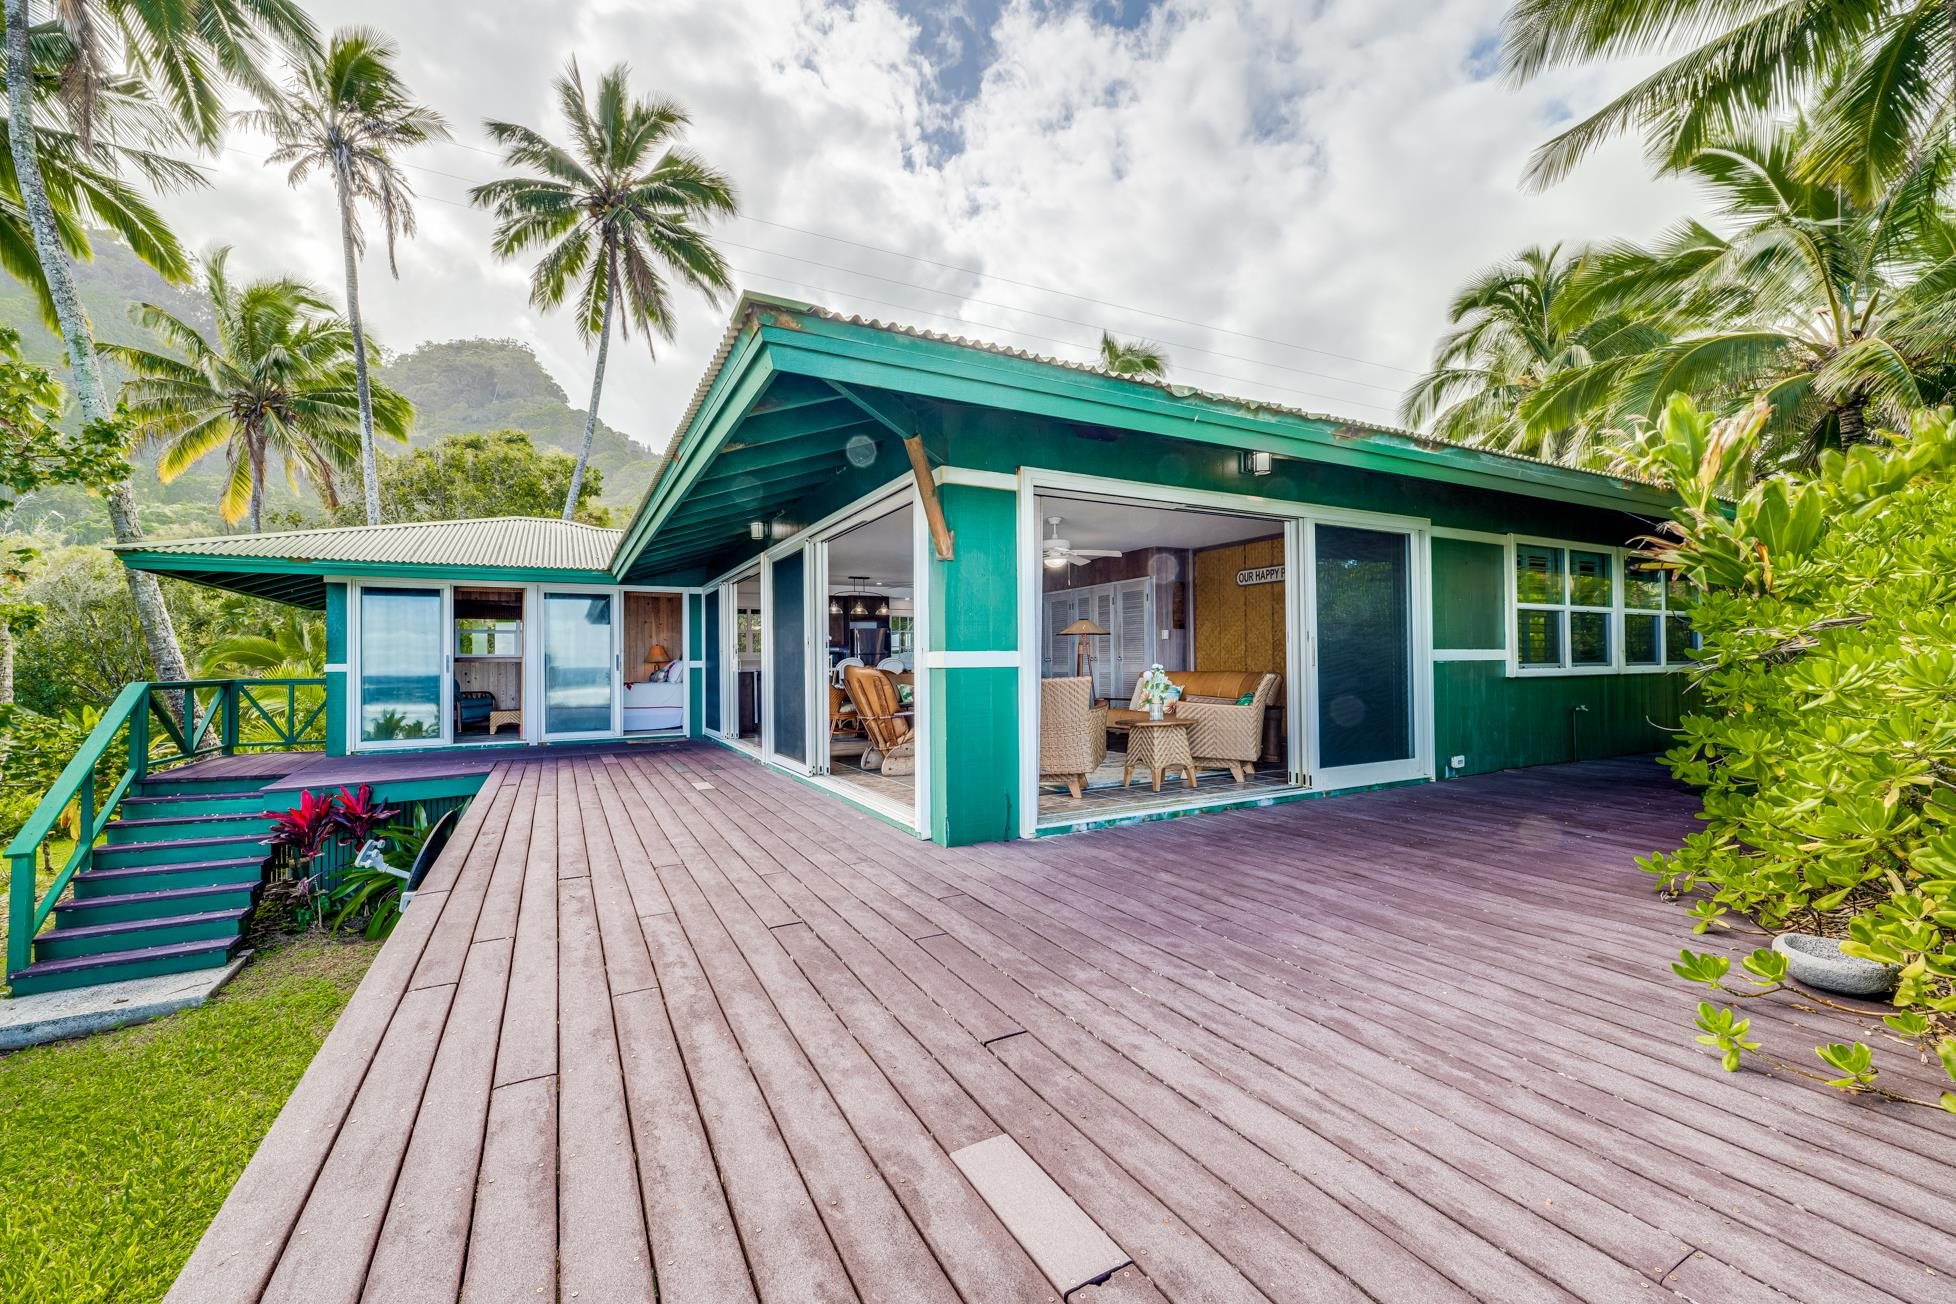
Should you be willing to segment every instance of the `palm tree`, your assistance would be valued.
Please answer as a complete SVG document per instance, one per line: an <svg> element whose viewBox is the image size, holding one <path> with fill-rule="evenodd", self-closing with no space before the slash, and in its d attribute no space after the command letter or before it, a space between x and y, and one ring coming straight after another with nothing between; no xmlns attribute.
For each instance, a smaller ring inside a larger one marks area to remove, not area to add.
<svg viewBox="0 0 1956 1304"><path fill-rule="evenodd" d="M1562 372L1521 405L1531 430L1554 428L1598 408L1654 422L1674 392L1735 409L1763 394L1771 409L1761 448L1762 467L1810 464L1821 450L1862 440L1873 422L1905 428L1907 412L1948 397L1949 285L1956 280L1956 232L1946 211L1912 182L1868 205L1857 203L1844 187L1802 180L1797 165L1807 142L1806 128L1797 125L1762 137L1715 138L1680 167L1716 204L1708 221L1686 221L1652 247L1623 243L1594 251L1573 297L1584 311L1638 310L1697 324L1630 360Z"/></svg>
<svg viewBox="0 0 1956 1304"><path fill-rule="evenodd" d="M1123 341L1103 330L1099 345L1100 361L1103 369L1116 376L1131 378L1139 376L1164 377L1167 361L1166 355L1156 346L1146 341Z"/></svg>
<svg viewBox="0 0 1956 1304"><path fill-rule="evenodd" d="M202 678L310 678L322 675L327 655L324 622L288 608L265 633L229 633L214 640L200 655L196 673ZM255 613L242 606L226 613L248 618Z"/></svg>
<svg viewBox="0 0 1956 1304"><path fill-rule="evenodd" d="M129 77L168 112L180 137L201 144L215 143L223 123L223 80L257 83L274 43L307 50L316 44L312 24L295 0L180 0L167 4L138 4L128 0L59 0L53 6L74 49L66 101L79 145L92 148L102 87L113 79L106 68L120 52ZM88 322L75 287L72 267L46 174L35 113L37 80L30 52L31 0L3 0L5 73L9 116L8 145L20 198L67 353L83 422L92 426L113 419ZM182 679L188 674L159 585L152 574L128 569L127 576L156 674L165 679ZM106 504L118 542L131 543L142 538L133 498L125 481L105 491Z"/></svg>
<svg viewBox="0 0 1956 1304"><path fill-rule="evenodd" d="M576 286L578 333L598 348L583 437L564 507L564 520L572 519L591 452L614 316L622 299L621 335L640 327L650 345L654 334L670 341L676 324L664 271L716 302L730 284L726 264L699 224L737 210L732 186L724 175L672 143L690 119L673 100L632 97L623 63L605 72L588 101L575 59L554 86L575 145L561 148L528 127L497 121L485 123L490 136L504 148L504 164L528 171L472 189L471 201L491 209L499 219L491 248L504 260L533 249L544 249L532 274L531 303L541 309L556 308Z"/></svg>
<svg viewBox="0 0 1956 1304"><path fill-rule="evenodd" d="M1646 315L1625 311L1590 315L1571 311L1571 287L1581 266L1581 254L1567 254L1559 246L1531 247L1478 273L1458 294L1448 314L1452 329L1437 345L1432 369L1416 381L1402 401L1401 420L1451 440L1578 464L1595 457L1607 424L1588 413L1559 429L1530 428L1523 408L1551 377L1577 368L1592 368L1646 352L1667 338L1664 328Z"/></svg>
<svg viewBox="0 0 1956 1304"><path fill-rule="evenodd" d="M368 525L380 524L380 502L370 382L358 288L358 254L365 248L358 207L367 203L377 208L385 237L390 272L398 278L395 253L396 238L414 234L412 191L395 156L410 147L450 137L443 116L411 99L395 67L398 49L390 39L370 28L348 28L335 33L324 55L306 60L293 85L261 114L250 115L269 129L279 146L267 162L289 165L288 180L296 188L316 169L330 169L339 208L348 318L353 334L361 420L361 472Z"/></svg>
<svg viewBox="0 0 1956 1304"><path fill-rule="evenodd" d="M1801 175L1841 186L1858 202L1869 203L1948 139L1956 111L1956 5L1947 0L1696 0L1516 0L1507 20L1503 55L1512 78L1522 83L1551 70L1607 59L1669 53L1677 56L1596 112L1540 147L1530 165L1529 180L1540 185L1560 179L1600 143L1626 130L1641 129L1650 155L1667 168L1681 166L1712 141L1752 122L1783 117L1807 104L1814 124L1801 161Z"/></svg>
<svg viewBox="0 0 1956 1304"><path fill-rule="evenodd" d="M253 533L261 528L266 470L274 455L282 461L294 489L302 476L330 506L337 505L335 474L353 467L359 458L361 402L354 368L355 334L312 288L284 277L234 284L227 274L228 249L218 249L205 261L204 280L215 323L210 335L155 304L133 304L132 317L177 353L107 343L99 347L134 373L122 390L130 414L145 435L162 443L158 472L166 483L218 448L224 448L231 469L218 503L227 523L246 518ZM383 386L374 386L372 411L379 429L404 440L413 409L404 398Z"/></svg>

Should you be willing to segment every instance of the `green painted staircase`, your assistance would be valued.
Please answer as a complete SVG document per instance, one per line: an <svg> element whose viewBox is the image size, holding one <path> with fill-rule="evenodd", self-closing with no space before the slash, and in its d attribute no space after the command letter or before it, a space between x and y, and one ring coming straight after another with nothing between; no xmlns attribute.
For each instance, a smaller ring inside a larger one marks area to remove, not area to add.
<svg viewBox="0 0 1956 1304"><path fill-rule="evenodd" d="M274 803L260 790L268 776L232 779L174 778L168 770L136 783L107 824L90 868L74 875L70 897L54 905L52 924L33 939L32 963L8 976L16 996L226 965L243 946L245 921L263 883L271 821L265 810Z"/></svg>

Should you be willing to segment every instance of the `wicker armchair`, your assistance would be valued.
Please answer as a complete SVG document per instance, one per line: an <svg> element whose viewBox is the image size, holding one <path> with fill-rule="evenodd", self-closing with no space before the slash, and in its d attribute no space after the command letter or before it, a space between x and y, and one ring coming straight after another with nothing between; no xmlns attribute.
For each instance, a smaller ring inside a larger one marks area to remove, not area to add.
<svg viewBox="0 0 1956 1304"><path fill-rule="evenodd" d="M1107 753L1107 707L1094 705L1092 680L1084 677L1041 680L1039 761L1042 782L1063 783L1074 798L1080 798L1086 777L1101 764Z"/></svg>
<svg viewBox="0 0 1956 1304"><path fill-rule="evenodd" d="M1174 704L1174 719L1190 722L1189 746L1197 768L1228 769L1239 784L1255 773L1255 764L1261 753L1265 711L1281 680L1277 674L1266 673L1260 678L1251 702L1244 704L1184 700Z"/></svg>
<svg viewBox="0 0 1956 1304"><path fill-rule="evenodd" d="M843 669L846 690L869 740L870 750L863 755L866 762L873 755L880 756L878 770L887 777L915 773L915 733L909 721L898 717L901 707L895 685L888 674L859 666L848 666Z"/></svg>

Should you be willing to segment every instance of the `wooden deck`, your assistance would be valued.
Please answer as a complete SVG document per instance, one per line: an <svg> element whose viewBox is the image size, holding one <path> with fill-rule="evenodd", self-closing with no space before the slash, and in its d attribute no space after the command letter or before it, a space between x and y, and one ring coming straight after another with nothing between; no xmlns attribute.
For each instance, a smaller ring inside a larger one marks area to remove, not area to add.
<svg viewBox="0 0 1956 1304"><path fill-rule="evenodd" d="M1148 1301L1949 1301L1956 1267L1956 1141L1945 1117L1857 1103L1807 1083L1724 1073L1689 1038L1693 996L1664 966L1688 935L1681 910L1652 898L1631 857L1685 834L1695 804L1646 762L1593 763L955 851L932 847L721 748L688 746L500 764L186 1268L171 1299L609 1301L745 1301L1054 1299L1059 1294L1006 1223L1036 1243L1066 1227L986 1203L953 1155L1004 1134L1133 1262L1067 1297L1082 1304ZM1781 1004L1755 1014L1764 1038L1804 1057L1816 1031Z"/></svg>

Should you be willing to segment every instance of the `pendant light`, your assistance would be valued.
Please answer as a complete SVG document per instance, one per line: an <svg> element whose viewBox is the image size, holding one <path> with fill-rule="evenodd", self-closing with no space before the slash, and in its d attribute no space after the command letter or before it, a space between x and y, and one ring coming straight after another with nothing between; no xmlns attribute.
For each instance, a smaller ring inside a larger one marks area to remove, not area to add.
<svg viewBox="0 0 1956 1304"><path fill-rule="evenodd" d="M843 614L843 609L836 597L832 596L828 605L828 614L832 616L839 616Z"/></svg>
<svg viewBox="0 0 1956 1304"><path fill-rule="evenodd" d="M875 614L879 617L889 617L891 609L887 598L883 598L880 602Z"/></svg>
<svg viewBox="0 0 1956 1304"><path fill-rule="evenodd" d="M852 576L852 588L855 594L849 609L849 615L853 617L866 617L869 613L860 591L862 584L866 577L858 576Z"/></svg>

